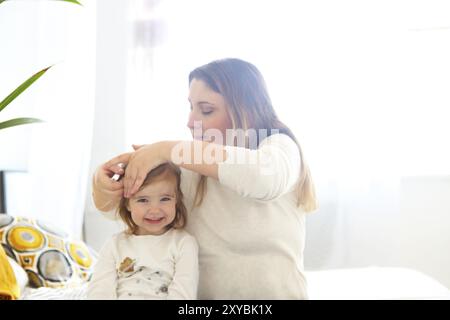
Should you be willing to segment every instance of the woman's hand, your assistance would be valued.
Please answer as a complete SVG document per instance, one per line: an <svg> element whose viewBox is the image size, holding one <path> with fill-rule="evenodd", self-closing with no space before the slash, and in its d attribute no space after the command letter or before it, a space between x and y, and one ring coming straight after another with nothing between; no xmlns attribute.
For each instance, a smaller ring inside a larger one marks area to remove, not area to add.
<svg viewBox="0 0 450 320"><path fill-rule="evenodd" d="M158 142L158 143L136 146L138 145L133 145L133 149L137 150L130 155L123 182L124 186L124 196L128 198L135 194L137 192L144 181L148 173L159 165L169 161L169 158L166 146L164 142Z"/></svg>
<svg viewBox="0 0 450 320"><path fill-rule="evenodd" d="M96 171L93 178L93 195L95 206L102 211L108 211L114 208L118 203L123 195L123 181L115 181L110 178L115 174L124 175L124 170L117 164L122 163L127 164L131 153L126 153L112 159L99 167Z"/></svg>

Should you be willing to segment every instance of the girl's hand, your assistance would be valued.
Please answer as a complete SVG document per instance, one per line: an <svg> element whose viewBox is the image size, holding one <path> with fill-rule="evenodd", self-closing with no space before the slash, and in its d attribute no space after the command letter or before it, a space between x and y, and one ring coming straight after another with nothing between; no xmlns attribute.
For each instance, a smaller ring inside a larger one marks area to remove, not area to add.
<svg viewBox="0 0 450 320"><path fill-rule="evenodd" d="M128 198L135 194L137 192L144 181L148 173L159 165L168 161L167 157L165 155L164 142L158 142L158 143L136 146L138 145L133 145L133 147L136 151L130 155L128 163L123 181L124 185L124 196Z"/></svg>

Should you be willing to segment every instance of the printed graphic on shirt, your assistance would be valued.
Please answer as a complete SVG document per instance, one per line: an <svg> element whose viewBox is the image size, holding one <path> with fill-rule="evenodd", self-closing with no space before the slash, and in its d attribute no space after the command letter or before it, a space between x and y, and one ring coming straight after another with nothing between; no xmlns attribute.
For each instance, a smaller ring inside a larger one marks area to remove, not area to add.
<svg viewBox="0 0 450 320"><path fill-rule="evenodd" d="M119 267L118 272L119 275L124 274L126 274L134 271L134 266L137 260L126 257L121 263Z"/></svg>
<svg viewBox="0 0 450 320"><path fill-rule="evenodd" d="M126 293L128 297L145 295L151 292L158 296L166 296L168 293L168 288L173 279L172 275L162 270L156 270L146 266L139 266L136 259L127 257L121 262L117 271L119 278L119 288L128 287L127 291L134 287L134 294L130 292Z"/></svg>

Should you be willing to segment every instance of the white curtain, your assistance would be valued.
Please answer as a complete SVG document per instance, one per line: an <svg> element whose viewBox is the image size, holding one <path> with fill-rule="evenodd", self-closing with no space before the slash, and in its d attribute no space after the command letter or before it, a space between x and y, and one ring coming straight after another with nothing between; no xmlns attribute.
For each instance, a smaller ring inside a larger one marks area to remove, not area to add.
<svg viewBox="0 0 450 320"><path fill-rule="evenodd" d="M186 124L189 107L187 101L187 73L195 67L218 58L237 57L253 62L264 73L275 108L280 117L297 135L313 173L321 206L318 212L309 216L305 265L310 269L379 265L402 265L400 254L405 246L414 246L407 238L414 230L404 231L404 216L400 213L406 200L401 197L404 177L426 175L450 175L450 150L448 143L450 128L447 124L446 110L449 106L450 70L450 5L444 1L323 1L248 1L227 0L159 1L141 0L131 3L130 18L134 40L129 43L130 66L127 111L127 143L143 143L163 139L189 137Z"/></svg>
<svg viewBox="0 0 450 320"><path fill-rule="evenodd" d="M2 169L18 169L27 171L28 184L23 186L22 192L9 196L15 211L7 213L41 219L67 231L75 237L81 237L91 144L92 126L95 97L95 2L87 1L81 6L59 1L6 1L0 5L0 37L3 42L0 63L1 92L2 98L35 72L50 65L55 65L24 93L7 107L8 114L2 114L2 119L24 116L42 118L46 123L8 129L0 132L0 136L6 135L7 139L0 142L5 143L0 158L8 159L9 165L4 165Z"/></svg>

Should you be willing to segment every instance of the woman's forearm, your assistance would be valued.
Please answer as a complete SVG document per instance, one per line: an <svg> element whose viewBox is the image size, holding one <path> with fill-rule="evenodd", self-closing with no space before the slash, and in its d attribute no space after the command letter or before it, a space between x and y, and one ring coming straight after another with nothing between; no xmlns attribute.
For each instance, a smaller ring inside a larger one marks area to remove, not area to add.
<svg viewBox="0 0 450 320"><path fill-rule="evenodd" d="M174 163L181 167L218 180L218 163L222 162L226 160L226 152L223 145L207 142L193 140L195 141L163 141L161 146L162 154L165 159Z"/></svg>

